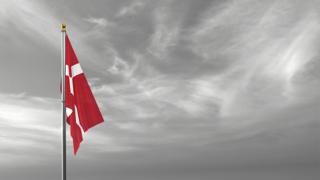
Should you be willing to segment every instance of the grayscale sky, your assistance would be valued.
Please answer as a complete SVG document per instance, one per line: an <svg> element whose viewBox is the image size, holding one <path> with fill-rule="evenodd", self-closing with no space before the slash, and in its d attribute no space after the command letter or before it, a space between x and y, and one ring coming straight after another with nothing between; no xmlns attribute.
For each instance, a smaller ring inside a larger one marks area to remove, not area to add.
<svg viewBox="0 0 320 180"><path fill-rule="evenodd" d="M314 0L128 0L0 0L0 180L55 180L60 178L61 135L61 105L59 101L60 57L60 22L67 22L67 31L105 119L105 123L94 128L86 134L77 156L73 156L70 138L68 133L68 179L73 180L265 180L319 180L320 156L320 12L320 0Z"/></svg>

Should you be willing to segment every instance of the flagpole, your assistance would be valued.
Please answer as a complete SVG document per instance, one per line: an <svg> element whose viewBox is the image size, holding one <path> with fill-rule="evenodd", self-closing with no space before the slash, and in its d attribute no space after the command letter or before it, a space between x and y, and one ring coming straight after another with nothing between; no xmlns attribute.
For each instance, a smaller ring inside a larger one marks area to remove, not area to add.
<svg viewBox="0 0 320 180"><path fill-rule="evenodd" d="M66 33L66 26L65 24L61 24L61 80L61 87L62 91L61 95L62 107L62 163L62 175L62 180L66 180L66 117L65 98L65 82L66 68L65 63L66 59L65 41Z"/></svg>

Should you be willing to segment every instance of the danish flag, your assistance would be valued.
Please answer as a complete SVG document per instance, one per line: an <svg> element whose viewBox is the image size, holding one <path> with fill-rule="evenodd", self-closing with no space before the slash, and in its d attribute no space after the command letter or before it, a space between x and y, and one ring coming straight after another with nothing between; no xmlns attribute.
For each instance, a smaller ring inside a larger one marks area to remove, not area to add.
<svg viewBox="0 0 320 180"><path fill-rule="evenodd" d="M83 139L83 133L87 131L94 126L104 121L98 106L92 93L88 83L79 63L78 60L67 35L66 34L65 42L66 58L66 62L65 66L66 70L65 83L65 106L66 110L67 122L70 126L70 130L71 136L73 140L74 154L76 154Z"/></svg>

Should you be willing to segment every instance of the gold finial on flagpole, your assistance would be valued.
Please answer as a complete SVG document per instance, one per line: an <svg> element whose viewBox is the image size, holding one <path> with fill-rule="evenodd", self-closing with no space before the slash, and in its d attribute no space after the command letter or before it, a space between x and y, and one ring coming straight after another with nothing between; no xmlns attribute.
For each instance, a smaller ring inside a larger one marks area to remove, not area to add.
<svg viewBox="0 0 320 180"><path fill-rule="evenodd" d="M61 32L66 32L66 24L62 23L61 26Z"/></svg>

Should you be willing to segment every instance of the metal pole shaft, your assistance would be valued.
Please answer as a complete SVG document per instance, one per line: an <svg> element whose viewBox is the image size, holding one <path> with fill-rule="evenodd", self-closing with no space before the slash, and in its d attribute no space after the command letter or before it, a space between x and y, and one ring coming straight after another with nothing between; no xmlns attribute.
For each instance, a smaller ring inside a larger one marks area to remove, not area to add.
<svg viewBox="0 0 320 180"><path fill-rule="evenodd" d="M62 94L61 92L62 108L62 180L66 180L66 117L65 98L65 84L66 66L65 64L66 60L65 40L66 34L66 25L62 24L61 27L61 88Z"/></svg>

